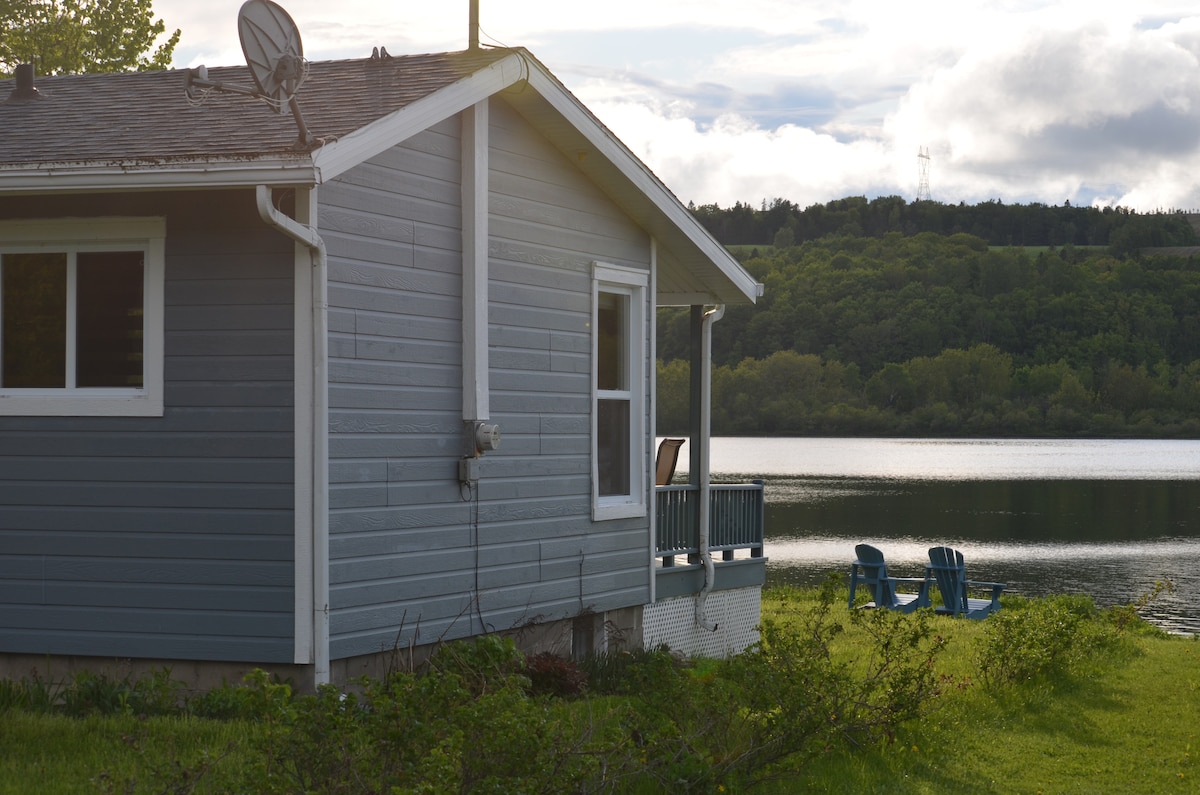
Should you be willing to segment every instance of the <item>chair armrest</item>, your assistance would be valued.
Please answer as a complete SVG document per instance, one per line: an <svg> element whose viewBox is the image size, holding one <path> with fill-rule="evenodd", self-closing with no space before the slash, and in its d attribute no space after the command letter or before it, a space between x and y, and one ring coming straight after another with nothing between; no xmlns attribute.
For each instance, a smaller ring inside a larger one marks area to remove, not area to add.
<svg viewBox="0 0 1200 795"><path fill-rule="evenodd" d="M999 596L1006 586L1006 583L987 582L979 581L964 581L965 588L969 589L973 588L980 589L985 589L990 588L992 593L991 599L994 603L998 601Z"/></svg>
<svg viewBox="0 0 1200 795"><path fill-rule="evenodd" d="M893 593L897 594L901 593L894 588L898 584L914 585L918 586L916 595L917 597L916 605L919 607L931 607L931 603L929 593L930 585L932 581L930 578L894 577L890 577L885 578L893 585ZM910 597L913 594L905 592Z"/></svg>

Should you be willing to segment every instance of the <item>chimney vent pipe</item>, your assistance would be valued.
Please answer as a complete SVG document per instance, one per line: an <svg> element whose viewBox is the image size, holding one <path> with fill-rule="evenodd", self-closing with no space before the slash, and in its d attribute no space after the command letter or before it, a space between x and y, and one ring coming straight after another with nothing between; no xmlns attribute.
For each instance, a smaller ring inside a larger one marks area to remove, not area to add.
<svg viewBox="0 0 1200 795"><path fill-rule="evenodd" d="M42 99L46 97L34 86L34 69L33 64L18 64L15 70L16 86L7 99L5 104L16 103L21 103L36 99Z"/></svg>

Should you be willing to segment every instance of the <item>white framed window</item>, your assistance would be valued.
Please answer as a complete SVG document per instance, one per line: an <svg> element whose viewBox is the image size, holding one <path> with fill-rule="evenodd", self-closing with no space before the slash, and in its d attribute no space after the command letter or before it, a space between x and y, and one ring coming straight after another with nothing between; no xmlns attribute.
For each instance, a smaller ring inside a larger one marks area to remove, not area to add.
<svg viewBox="0 0 1200 795"><path fill-rule="evenodd" d="M163 412L164 218L112 217L0 221L0 416L161 416Z"/></svg>
<svg viewBox="0 0 1200 795"><path fill-rule="evenodd" d="M593 263L593 400L592 425L593 519L600 520L645 516L647 512L646 437L646 297L649 281L648 272L602 263Z"/></svg>

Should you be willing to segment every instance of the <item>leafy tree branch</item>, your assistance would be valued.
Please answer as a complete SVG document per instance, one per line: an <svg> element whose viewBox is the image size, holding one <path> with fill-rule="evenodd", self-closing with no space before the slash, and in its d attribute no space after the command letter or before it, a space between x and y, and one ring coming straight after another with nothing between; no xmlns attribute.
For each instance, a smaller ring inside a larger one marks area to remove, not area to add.
<svg viewBox="0 0 1200 795"><path fill-rule="evenodd" d="M0 0L0 76L11 76L19 64L32 63L36 74L53 75L158 70L169 68L181 31L177 29L163 41L167 26L161 19L155 20L151 0Z"/></svg>

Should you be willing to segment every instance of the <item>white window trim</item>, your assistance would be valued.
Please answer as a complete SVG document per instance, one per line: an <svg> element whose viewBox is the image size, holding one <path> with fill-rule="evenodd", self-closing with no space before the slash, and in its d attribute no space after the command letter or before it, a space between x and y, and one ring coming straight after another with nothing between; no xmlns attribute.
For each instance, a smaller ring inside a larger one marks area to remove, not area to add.
<svg viewBox="0 0 1200 795"><path fill-rule="evenodd" d="M649 271L598 262L593 262L592 317L593 321L591 389L591 429L592 517L594 521L642 517L647 516L648 471L646 460L647 439L646 410L648 400L646 351L647 347L646 303L649 284ZM624 293L630 297L629 333L627 359L630 369L629 391L630 411L629 470L631 474L631 494L601 497L599 493L599 476L597 446L597 402L601 392L597 389L598 373L598 335L595 328L600 292Z"/></svg>
<svg viewBox="0 0 1200 795"><path fill-rule="evenodd" d="M162 217L100 217L0 221L0 253L50 252L95 246L95 250L141 250L145 252L143 290L143 385L139 388L98 388L0 389L0 416L163 416L165 238L166 222ZM69 340L69 356L73 356L73 341Z"/></svg>

